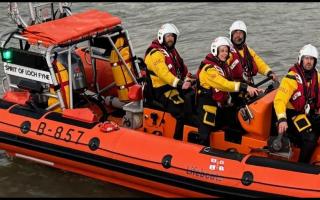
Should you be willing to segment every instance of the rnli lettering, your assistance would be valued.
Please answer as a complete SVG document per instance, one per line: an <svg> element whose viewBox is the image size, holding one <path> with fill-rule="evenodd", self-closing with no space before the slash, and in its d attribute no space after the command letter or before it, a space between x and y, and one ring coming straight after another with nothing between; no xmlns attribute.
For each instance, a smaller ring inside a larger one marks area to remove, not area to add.
<svg viewBox="0 0 320 200"><path fill-rule="evenodd" d="M160 63L161 63L163 62L159 59L155 61L154 60L153 65L156 66Z"/></svg>
<svg viewBox="0 0 320 200"><path fill-rule="evenodd" d="M214 74L210 74L210 76L212 79L216 77L218 75Z"/></svg>
<svg viewBox="0 0 320 200"><path fill-rule="evenodd" d="M190 167L190 168L188 167L186 171L188 175L198 176L199 177L212 180L217 181L222 181L223 179L222 177L218 177L220 176L215 174L210 174L201 169L197 169L196 167Z"/></svg>
<svg viewBox="0 0 320 200"><path fill-rule="evenodd" d="M45 122L41 122L38 127L37 131L37 135L45 135L53 137L56 139L64 140L64 141L68 142L72 141L73 142L78 143L85 132L84 131L76 130L71 128L66 130L61 126L54 128L49 128Z"/></svg>
<svg viewBox="0 0 320 200"><path fill-rule="evenodd" d="M46 71L34 69L18 65L4 62L4 70L6 74L8 74L16 76L33 80L46 83L52 84L52 81L50 73Z"/></svg>
<svg viewBox="0 0 320 200"><path fill-rule="evenodd" d="M287 93L289 91L287 89L283 87L279 87L278 90L284 93Z"/></svg>

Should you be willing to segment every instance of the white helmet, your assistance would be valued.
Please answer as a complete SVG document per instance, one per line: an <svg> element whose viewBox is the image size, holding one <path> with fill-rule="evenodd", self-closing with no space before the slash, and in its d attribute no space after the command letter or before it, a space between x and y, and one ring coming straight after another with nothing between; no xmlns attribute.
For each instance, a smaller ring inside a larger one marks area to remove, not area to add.
<svg viewBox="0 0 320 200"><path fill-rule="evenodd" d="M211 53L215 56L219 55L218 54L218 48L221 46L228 46L230 50L231 43L230 40L226 37L220 37L222 36L218 37L212 42L211 47Z"/></svg>
<svg viewBox="0 0 320 200"><path fill-rule="evenodd" d="M305 56L310 56L315 58L315 64L318 58L318 50L313 45L309 44L308 44L304 46L303 46L299 52L298 63L300 64L302 60L302 57Z"/></svg>
<svg viewBox="0 0 320 200"><path fill-rule="evenodd" d="M232 41L232 32L236 30L239 30L244 31L246 37L247 33L247 29L246 25L243 21L239 20L237 20L233 22L229 30L230 41L231 39Z"/></svg>
<svg viewBox="0 0 320 200"><path fill-rule="evenodd" d="M158 32L158 40L160 44L162 44L164 40L164 35L168 33L172 33L176 35L177 37L178 38L180 34L179 30L177 28L174 24L170 23L165 23L167 24L162 25Z"/></svg>

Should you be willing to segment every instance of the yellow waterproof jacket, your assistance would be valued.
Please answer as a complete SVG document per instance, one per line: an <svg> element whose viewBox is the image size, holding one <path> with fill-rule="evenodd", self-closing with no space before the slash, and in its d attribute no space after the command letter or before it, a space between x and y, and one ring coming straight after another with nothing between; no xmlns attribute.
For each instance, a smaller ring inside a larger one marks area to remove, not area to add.
<svg viewBox="0 0 320 200"><path fill-rule="evenodd" d="M200 84L203 88L208 89L212 88L217 89L221 91L228 92L238 92L240 88L240 82L232 81L230 81L224 77L219 69L219 67L210 65L211 64L206 64L202 69L199 74L199 78Z"/></svg>
<svg viewBox="0 0 320 200"><path fill-rule="evenodd" d="M267 75L270 70L271 72L271 69L259 55L251 48L247 46L250 54L252 57L257 66L258 70L258 73L263 75ZM228 60L227 59L227 64L230 65L233 60L232 54L230 54L230 56ZM238 51L243 58L244 54L244 50L243 49Z"/></svg>
<svg viewBox="0 0 320 200"><path fill-rule="evenodd" d="M168 67L165 61L165 54L162 52L158 50L153 49L146 55L145 60L148 70L152 71L155 75L151 74L150 75L152 82L153 88L158 88L165 85L169 85L176 88L178 83L180 79L170 72ZM167 96L170 94L171 97L176 95L179 93L178 92L175 88L174 90L166 92Z"/></svg>
<svg viewBox="0 0 320 200"><path fill-rule="evenodd" d="M286 113L286 109L294 109L294 108L290 101L289 101L294 93L298 88L298 84L296 80L289 78L286 76L281 80L281 81L280 85L276 93L274 101L274 106L278 121L281 118L287 118ZM295 76L296 74L295 72L291 71L286 75L288 75ZM320 75L318 72L318 81L320 84Z"/></svg>

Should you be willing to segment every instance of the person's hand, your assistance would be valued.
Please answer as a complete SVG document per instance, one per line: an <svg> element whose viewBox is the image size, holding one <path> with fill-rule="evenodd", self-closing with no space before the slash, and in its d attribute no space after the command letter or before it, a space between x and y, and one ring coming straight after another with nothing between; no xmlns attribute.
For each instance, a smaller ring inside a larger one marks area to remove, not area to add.
<svg viewBox="0 0 320 200"><path fill-rule="evenodd" d="M288 125L286 121L283 121L279 123L278 126L278 133L281 134L285 133L288 128Z"/></svg>
<svg viewBox="0 0 320 200"><path fill-rule="evenodd" d="M255 88L251 86L248 86L247 89L248 94L249 92L250 97L254 97L252 96L257 95L261 92L265 92L264 91L263 89Z"/></svg>
<svg viewBox="0 0 320 200"><path fill-rule="evenodd" d="M185 90L190 88L191 86L191 82L189 81L185 81L182 86L182 89Z"/></svg>
<svg viewBox="0 0 320 200"><path fill-rule="evenodd" d="M269 76L271 76L273 81L278 81L278 78L276 74L274 73L273 73Z"/></svg>
<svg viewBox="0 0 320 200"><path fill-rule="evenodd" d="M277 80L278 82L278 78L277 75L273 72L271 72L268 76L268 77L272 77L272 80L276 82Z"/></svg>
<svg viewBox="0 0 320 200"><path fill-rule="evenodd" d="M196 75L189 72L188 73L186 76L186 79L189 79L187 78L192 79L197 79L197 76Z"/></svg>
<svg viewBox="0 0 320 200"><path fill-rule="evenodd" d="M186 77L184 81L187 81L191 82L191 86L192 85L196 82L196 78L190 77Z"/></svg>

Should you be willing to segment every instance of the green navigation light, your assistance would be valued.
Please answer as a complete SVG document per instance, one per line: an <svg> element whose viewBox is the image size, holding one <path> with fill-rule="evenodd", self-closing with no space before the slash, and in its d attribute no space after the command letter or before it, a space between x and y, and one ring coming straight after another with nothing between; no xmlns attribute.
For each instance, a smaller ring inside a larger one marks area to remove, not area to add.
<svg viewBox="0 0 320 200"><path fill-rule="evenodd" d="M2 57L4 62L11 62L12 61L13 53L11 50L4 50L2 53Z"/></svg>

